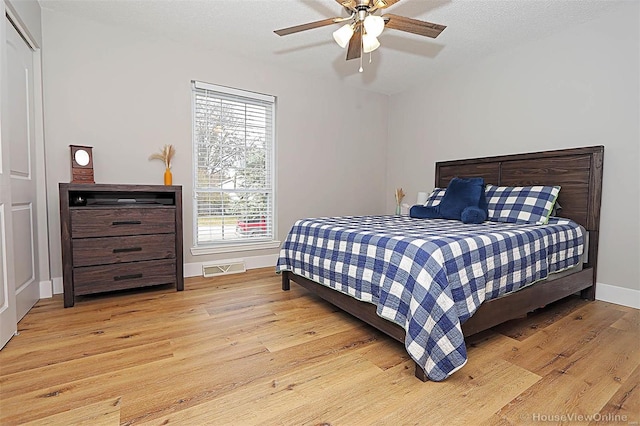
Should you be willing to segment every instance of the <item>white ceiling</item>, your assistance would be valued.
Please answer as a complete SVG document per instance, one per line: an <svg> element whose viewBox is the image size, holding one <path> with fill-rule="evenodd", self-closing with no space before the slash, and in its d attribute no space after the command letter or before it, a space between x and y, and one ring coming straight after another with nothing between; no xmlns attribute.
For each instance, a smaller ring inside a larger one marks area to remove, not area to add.
<svg viewBox="0 0 640 426"><path fill-rule="evenodd" d="M536 39L547 37L568 27L590 21L606 10L620 5L626 0L403 0L385 10L392 13L448 26L436 40L388 28L379 38L382 46L372 55L372 64L368 63L369 55L364 55L364 73L358 73L358 60L345 61L346 52L333 41L332 32L340 26L332 25L282 37L273 34L274 30L332 17L348 15L335 0L39 0L41 7L120 27L136 29L155 36L214 50L221 49L310 75L341 80L348 84L391 95L406 90L417 82L497 51L513 48Z"/></svg>

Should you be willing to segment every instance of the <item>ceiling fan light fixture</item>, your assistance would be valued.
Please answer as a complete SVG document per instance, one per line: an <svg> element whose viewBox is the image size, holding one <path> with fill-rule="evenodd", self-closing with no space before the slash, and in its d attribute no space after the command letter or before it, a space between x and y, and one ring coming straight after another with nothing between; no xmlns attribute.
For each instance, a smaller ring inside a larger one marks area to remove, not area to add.
<svg viewBox="0 0 640 426"><path fill-rule="evenodd" d="M364 20L363 24L365 28L367 34L374 36L372 37L377 37L383 32L385 23L383 18L379 16L373 15L368 15Z"/></svg>
<svg viewBox="0 0 640 426"><path fill-rule="evenodd" d="M380 47L380 43L376 37L370 34L366 34L362 36L363 52L365 53L369 53L375 50L379 47Z"/></svg>
<svg viewBox="0 0 640 426"><path fill-rule="evenodd" d="M345 48L353 35L354 31L352 24L346 24L334 32L333 33L333 37L336 42L341 48Z"/></svg>
<svg viewBox="0 0 640 426"><path fill-rule="evenodd" d="M346 49L346 61L360 59L360 69L362 73L362 59L363 53L369 53L369 62L371 63L371 53L381 46L378 38L386 28L407 32L426 37L435 38L444 30L446 26L398 15L391 14L379 15L377 11L394 5L401 0L334 0L349 12L349 16L342 16L329 18L281 29L273 31L277 35L282 36L336 24L342 25L333 34L333 38L339 46Z"/></svg>

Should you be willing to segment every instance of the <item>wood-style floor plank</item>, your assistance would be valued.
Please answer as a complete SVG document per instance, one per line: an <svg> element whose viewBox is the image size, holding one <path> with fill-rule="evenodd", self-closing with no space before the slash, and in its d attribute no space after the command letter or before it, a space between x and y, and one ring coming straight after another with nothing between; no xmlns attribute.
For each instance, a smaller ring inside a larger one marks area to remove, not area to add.
<svg viewBox="0 0 640 426"><path fill-rule="evenodd" d="M609 423L618 422L632 424L633 421L637 421L638 416L640 412L640 367L636 367L634 371L626 381L622 382L620 387L616 393L599 413L601 416L601 420L605 420ZM595 420L590 424L597 424Z"/></svg>
<svg viewBox="0 0 640 426"><path fill-rule="evenodd" d="M88 405L75 409L69 411L56 414L24 424L26 426L50 426L64 425L87 426L94 426L98 425L105 426L116 426L120 424L120 397L113 400L108 400Z"/></svg>
<svg viewBox="0 0 640 426"><path fill-rule="evenodd" d="M443 383L421 382L413 376L413 365L402 345L294 285L288 293L280 289L280 277L269 268L224 277L186 279L184 292L162 287L80 298L73 308L63 309L62 296L40 301L18 325L19 332L0 353L0 424L191 425L259 424L263 425L456 424L520 424L553 415L593 416L631 423L640 421L640 311L612 304L570 298L467 339L469 362Z"/></svg>

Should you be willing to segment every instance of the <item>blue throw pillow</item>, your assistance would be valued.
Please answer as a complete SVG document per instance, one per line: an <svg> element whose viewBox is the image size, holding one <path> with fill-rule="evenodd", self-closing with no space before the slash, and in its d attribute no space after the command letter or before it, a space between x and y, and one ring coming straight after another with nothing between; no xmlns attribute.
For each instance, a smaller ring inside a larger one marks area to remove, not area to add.
<svg viewBox="0 0 640 426"><path fill-rule="evenodd" d="M480 177L472 178L462 178L454 177L450 182L442 199L441 203L437 206L440 214L443 218L450 219L461 220L463 211L468 207L475 207L485 212L485 219L487 205L485 196L484 179Z"/></svg>
<svg viewBox="0 0 640 426"><path fill-rule="evenodd" d="M461 221L466 224L478 224L482 223L487 220L487 215L486 211L478 207L471 206L464 209L461 214Z"/></svg>
<svg viewBox="0 0 640 426"><path fill-rule="evenodd" d="M443 218L440 214L437 206L431 206L415 205L411 207L409 214L411 218L415 218L428 219L441 219Z"/></svg>

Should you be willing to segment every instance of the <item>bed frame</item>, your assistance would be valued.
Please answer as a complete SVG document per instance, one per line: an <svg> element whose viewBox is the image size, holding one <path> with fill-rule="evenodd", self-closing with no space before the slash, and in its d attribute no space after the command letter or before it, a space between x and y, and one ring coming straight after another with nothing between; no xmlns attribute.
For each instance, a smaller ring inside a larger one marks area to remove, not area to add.
<svg viewBox="0 0 640 426"><path fill-rule="evenodd" d="M561 185L558 201L563 208L558 215L571 219L580 224L588 231L588 255L581 271L547 282L541 282L506 296L483 303L470 319L461 325L464 335L469 336L510 320L521 317L538 308L578 292L585 299L594 300L596 281L604 146L589 147L441 162L436 162L435 179L436 187L446 188L452 177L484 177L486 183L503 186ZM290 290L290 279L315 294L404 344L405 329L378 316L374 304L358 301L352 297L285 270L282 274L282 290ZM415 375L423 381L427 381L426 373L416 364Z"/></svg>

